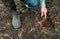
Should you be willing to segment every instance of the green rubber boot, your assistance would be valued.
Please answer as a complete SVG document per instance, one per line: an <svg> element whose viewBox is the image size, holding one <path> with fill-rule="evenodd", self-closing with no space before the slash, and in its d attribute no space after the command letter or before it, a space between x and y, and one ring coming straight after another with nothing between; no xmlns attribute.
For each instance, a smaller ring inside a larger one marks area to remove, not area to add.
<svg viewBox="0 0 60 39"><path fill-rule="evenodd" d="M20 16L19 17L18 13L16 9L16 6L14 0L2 0L3 3L10 12L11 15L12 13L12 24L14 28L17 28L21 27L21 23Z"/></svg>
<svg viewBox="0 0 60 39"><path fill-rule="evenodd" d="M18 28L21 27L21 22L20 17L17 12L13 11L15 12L12 12L12 24L14 28Z"/></svg>

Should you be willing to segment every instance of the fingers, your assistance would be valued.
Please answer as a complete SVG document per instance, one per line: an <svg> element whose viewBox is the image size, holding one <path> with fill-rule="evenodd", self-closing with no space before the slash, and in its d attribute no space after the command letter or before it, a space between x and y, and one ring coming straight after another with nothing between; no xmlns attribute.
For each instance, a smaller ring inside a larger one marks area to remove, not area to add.
<svg viewBox="0 0 60 39"><path fill-rule="evenodd" d="M41 12L41 18L43 16L43 12Z"/></svg>
<svg viewBox="0 0 60 39"><path fill-rule="evenodd" d="M41 9L41 16L43 16L44 14L46 20L47 9L44 7L42 8Z"/></svg>
<svg viewBox="0 0 60 39"><path fill-rule="evenodd" d="M44 14L46 20L47 14L46 16L47 12L41 12L41 18Z"/></svg>
<svg viewBox="0 0 60 39"><path fill-rule="evenodd" d="M45 18L46 20L47 14L47 9L44 13Z"/></svg>
<svg viewBox="0 0 60 39"><path fill-rule="evenodd" d="M45 18L45 20L47 16L46 15L47 13L45 12L44 14Z"/></svg>

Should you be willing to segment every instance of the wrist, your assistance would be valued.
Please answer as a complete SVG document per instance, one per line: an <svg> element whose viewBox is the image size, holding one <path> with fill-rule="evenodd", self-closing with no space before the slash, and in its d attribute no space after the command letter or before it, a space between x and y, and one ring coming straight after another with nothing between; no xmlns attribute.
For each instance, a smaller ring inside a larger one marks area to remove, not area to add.
<svg viewBox="0 0 60 39"><path fill-rule="evenodd" d="M45 7L40 7L43 8L47 8Z"/></svg>

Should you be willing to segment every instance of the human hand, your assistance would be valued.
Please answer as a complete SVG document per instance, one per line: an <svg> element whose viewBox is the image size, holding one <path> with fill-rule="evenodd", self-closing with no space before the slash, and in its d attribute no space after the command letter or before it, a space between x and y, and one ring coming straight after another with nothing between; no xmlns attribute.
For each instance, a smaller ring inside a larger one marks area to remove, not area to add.
<svg viewBox="0 0 60 39"><path fill-rule="evenodd" d="M42 7L41 10L41 18L44 14L46 20L47 8L46 7Z"/></svg>

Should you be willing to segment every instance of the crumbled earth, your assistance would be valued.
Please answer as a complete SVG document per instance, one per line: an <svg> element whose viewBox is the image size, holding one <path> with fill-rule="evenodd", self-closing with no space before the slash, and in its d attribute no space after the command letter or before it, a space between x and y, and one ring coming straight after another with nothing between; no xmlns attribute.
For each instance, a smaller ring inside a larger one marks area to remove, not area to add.
<svg viewBox="0 0 60 39"><path fill-rule="evenodd" d="M0 1L0 39L60 39L60 0L46 0L47 4L48 13L47 14L47 19L41 18L40 13L40 9L38 8L35 10L31 10L26 13L22 13L18 15L20 15L22 24L20 28L16 29L13 28L11 21L12 17L9 11L3 4L1 0ZM17 11L19 11L18 9ZM16 0L16 2L17 2L17 1Z"/></svg>

